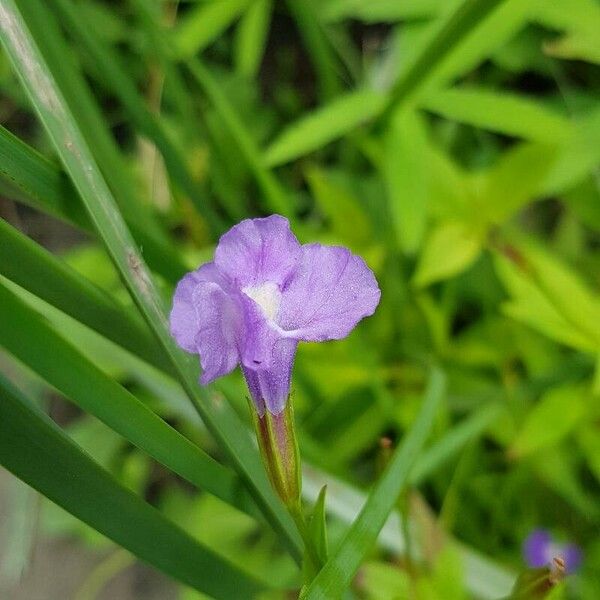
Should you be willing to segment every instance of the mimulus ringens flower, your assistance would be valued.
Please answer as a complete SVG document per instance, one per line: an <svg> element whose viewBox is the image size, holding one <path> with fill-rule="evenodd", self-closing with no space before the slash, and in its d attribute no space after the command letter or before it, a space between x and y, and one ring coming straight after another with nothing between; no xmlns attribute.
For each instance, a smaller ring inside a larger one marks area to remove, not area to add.
<svg viewBox="0 0 600 600"><path fill-rule="evenodd" d="M566 573L572 573L578 569L582 559L582 554L580 548L576 545L571 543L565 544L558 543L554 540L549 532L543 529L536 529L528 536L523 545L523 552L526 563L533 568L551 567L553 563L554 559L562 559Z"/></svg>
<svg viewBox="0 0 600 600"><path fill-rule="evenodd" d="M200 381L204 385L228 373L240 363L259 417L266 414L279 415L285 407L289 395L292 366L299 341L320 341L340 339L348 335L361 319L373 313L380 299L380 291L373 273L361 258L342 247L313 244L301 245L290 230L288 219L277 215L271 217L244 220L222 236L216 248L213 262L206 263L184 277L177 286L170 318L171 333L182 348L189 352L199 354L203 371Z"/></svg>

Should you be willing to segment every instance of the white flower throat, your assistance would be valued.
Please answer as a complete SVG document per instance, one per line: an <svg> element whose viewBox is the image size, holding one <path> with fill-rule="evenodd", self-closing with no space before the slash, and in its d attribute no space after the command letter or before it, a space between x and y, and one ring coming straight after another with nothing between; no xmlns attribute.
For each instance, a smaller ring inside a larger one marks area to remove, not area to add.
<svg viewBox="0 0 600 600"><path fill-rule="evenodd" d="M281 292L278 285L272 282L266 282L256 286L248 286L242 289L244 293L258 304L268 320L274 321L278 313L281 301Z"/></svg>

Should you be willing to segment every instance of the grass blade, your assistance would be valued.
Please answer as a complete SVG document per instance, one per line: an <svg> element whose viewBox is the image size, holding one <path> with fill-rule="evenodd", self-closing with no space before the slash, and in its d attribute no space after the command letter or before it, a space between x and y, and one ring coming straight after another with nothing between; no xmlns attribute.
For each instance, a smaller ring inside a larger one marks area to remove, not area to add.
<svg viewBox="0 0 600 600"><path fill-rule="evenodd" d="M164 239L164 232L158 222L142 203L138 195L135 181L127 168L125 160L106 126L97 103L92 96L88 87L78 70L72 55L61 36L57 35L55 18L44 2L39 6L26 2L21 8L22 12L27 15L28 25L34 36L38 47L48 63L54 65L55 69L54 77L63 92L70 111L74 114L81 126L81 132L88 144L92 145L94 158L109 183L110 188L121 211L127 219L138 224L139 228L152 236Z"/></svg>
<svg viewBox="0 0 600 600"><path fill-rule="evenodd" d="M250 3L250 0L213 0L200 5L181 21L173 35L174 42L177 49L178 56L183 59L190 58L199 53L213 41L230 25L238 18Z"/></svg>
<svg viewBox="0 0 600 600"><path fill-rule="evenodd" d="M56 165L44 157L0 125L0 178L16 189L15 199L82 229L93 232L93 227L77 193L65 173ZM136 221L128 221L132 234L139 246L143 248L145 256L154 270L173 283L180 279L187 270L177 253L169 245L140 227Z"/></svg>
<svg viewBox="0 0 600 600"><path fill-rule="evenodd" d="M46 416L32 408L30 403L0 375L0 462L5 468L76 517L150 564L182 582L216 598L253 598L261 588L260 584L196 541L157 511L119 483L84 453Z"/></svg>
<svg viewBox="0 0 600 600"><path fill-rule="evenodd" d="M458 453L467 443L481 435L502 413L502 405L498 403L493 403L478 410L451 429L440 439L423 453L412 470L409 479L410 484L416 487L430 474Z"/></svg>
<svg viewBox="0 0 600 600"><path fill-rule="evenodd" d="M310 502L315 503L324 484L328 486L327 501L327 512L349 526L355 521L366 501L368 495L343 481L310 466L303 471L303 495ZM465 575L465 585L474 597L484 600L495 600L508 594L514 582L515 574L508 569L470 547L453 541L458 549L462 558ZM380 548L396 556L400 556L406 552L406 542L403 536L400 515L393 511L389 516L378 537L377 541ZM414 465L417 470L419 462ZM427 456L427 450L422 456Z"/></svg>
<svg viewBox="0 0 600 600"><path fill-rule="evenodd" d="M22 4L41 11L41 3L37 0L0 0L0 29L5 49L65 167L80 195L98 232L132 296L172 363L187 394L230 462L238 472L265 516L298 560L301 555L301 543L297 530L270 487L256 449L252 444L248 431L228 404L214 400L197 384L199 367L197 360L181 351L170 336L165 307L146 266L138 251L108 187L94 160L74 114L70 110L53 70L43 57L28 27L28 12L22 12ZM46 35L58 35L49 22Z"/></svg>
<svg viewBox="0 0 600 600"><path fill-rule="evenodd" d="M266 46L273 9L273 0L254 0L245 13L237 26L234 47L234 52L236 71L249 79L253 78L258 74Z"/></svg>
<svg viewBox="0 0 600 600"><path fill-rule="evenodd" d="M392 89L388 103L382 115L382 120L386 122L396 107L425 82L434 69L451 50L455 47L484 19L505 0L464 0L456 10L443 23L437 32L406 71L401 76Z"/></svg>
<svg viewBox="0 0 600 600"><path fill-rule="evenodd" d="M324 99L331 99L338 93L341 87L340 80L338 76L339 67L336 57L325 36L321 24L314 13L312 3L305 0L287 0L286 2L289 10L296 23L307 50L307 53L311 60L317 77L320 96Z"/></svg>
<svg viewBox="0 0 600 600"><path fill-rule="evenodd" d="M292 210L290 199L263 159L262 153L224 93L210 72L198 59L189 61L188 66L191 73L203 90L223 122L238 145L239 149L264 196L265 202L271 210L287 216L291 216Z"/></svg>
<svg viewBox="0 0 600 600"><path fill-rule="evenodd" d="M209 492L229 503L239 506L249 506L247 495L244 504L240 488L241 483L234 473L222 466L157 416L154 412L117 383L102 372L54 330L45 320L0 282L0 307L3 314L11 315L0 331L0 344L85 411L95 416L130 442L199 488Z"/></svg>
<svg viewBox="0 0 600 600"><path fill-rule="evenodd" d="M434 369L431 375L420 412L414 424L400 446L395 450L385 471L368 497L359 515L333 555L310 585L304 597L307 600L339 598L350 584L364 557L375 542L380 531L396 503L399 495L408 480L410 469L424 444L428 435L438 406L442 398L445 387L445 377L441 371Z"/></svg>
<svg viewBox="0 0 600 600"><path fill-rule="evenodd" d="M144 323L139 316L120 305L102 290L80 275L59 259L0 219L0 241L3 259L0 263L0 274L52 305L153 365L162 370L172 370L169 362Z"/></svg>
<svg viewBox="0 0 600 600"><path fill-rule="evenodd" d="M187 168L187 159L179 151L165 130L162 124L149 110L146 103L140 96L131 78L122 67L120 57L109 46L104 44L95 34L92 24L85 21L85 15L77 11L69 0L53 0L62 22L85 50L101 73L104 84L108 85L126 109L132 122L154 142L161 153L169 172L180 187L189 197L215 233L221 233L223 229L220 219L207 202L207 198L199 195L199 186Z"/></svg>

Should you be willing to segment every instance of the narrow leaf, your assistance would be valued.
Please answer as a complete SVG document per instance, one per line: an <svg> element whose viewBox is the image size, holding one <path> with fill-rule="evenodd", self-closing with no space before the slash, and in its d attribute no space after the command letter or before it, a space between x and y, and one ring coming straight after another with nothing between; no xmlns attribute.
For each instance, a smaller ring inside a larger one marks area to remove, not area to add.
<svg viewBox="0 0 600 600"><path fill-rule="evenodd" d="M0 311L10 317L0 331L0 344L86 412L92 414L126 439L172 470L198 487L211 493L231 504L243 506L239 480L232 472L222 466L161 419L146 406L116 382L103 373L63 338L39 315L0 282Z"/></svg>
<svg viewBox="0 0 600 600"><path fill-rule="evenodd" d="M34 408L4 377L0 375L0 463L8 470L73 515L153 566L184 583L216 598L227 600L234 598L254 598L261 588L260 584L196 541L156 510L120 484L83 452L50 420Z"/></svg>
<svg viewBox="0 0 600 600"><path fill-rule="evenodd" d="M565 385L551 390L543 395L527 415L520 430L509 451L511 455L519 458L556 444L569 435L587 414L589 403L586 403L586 395L583 388L571 385Z"/></svg>
<svg viewBox="0 0 600 600"><path fill-rule="evenodd" d="M258 147L245 125L233 107L226 95L208 69L198 60L191 60L188 64L190 72L204 91L225 125L236 142L240 151L264 196L265 202L270 209L284 215L291 215L292 207L289 197L269 168L262 156Z"/></svg>
<svg viewBox="0 0 600 600"><path fill-rule="evenodd" d="M419 287L423 287L437 281L451 277L463 271L471 265L480 254L482 246L481 236L468 225L457 221L448 221L440 224L431 232L426 241L413 279L414 284Z"/></svg>
<svg viewBox="0 0 600 600"><path fill-rule="evenodd" d="M383 107L385 100L382 94L369 90L358 90L339 97L328 104L303 117L283 130L271 143L264 152L264 159L269 167L277 166L291 161L299 157L314 151L341 137L361 124L367 122L376 116Z"/></svg>
<svg viewBox="0 0 600 600"><path fill-rule="evenodd" d="M102 43L101 39L97 36L91 23L86 21L85 16L68 0L53 0L62 21L69 31L90 56L94 64L101 71L103 81L121 101L134 124L154 142L161 153L170 174L182 190L187 194L214 232L220 233L222 229L220 220L207 198L199 193L200 187L189 171L186 157L171 139L161 121L151 113L146 103L139 94L130 76L121 65L120 58L111 47Z"/></svg>
<svg viewBox="0 0 600 600"><path fill-rule="evenodd" d="M252 78L257 75L263 56L266 44L273 7L273 0L254 0L241 19L236 31L234 50L236 70L245 77Z"/></svg>
<svg viewBox="0 0 600 600"><path fill-rule="evenodd" d="M429 94L420 102L420 106L446 118L503 134L543 142L557 143L567 138L570 133L570 123L567 119L538 102L526 97L490 89L473 87L452 87L445 90L438 90Z"/></svg>
<svg viewBox="0 0 600 600"><path fill-rule="evenodd" d="M201 3L181 21L173 35L174 42L177 49L178 56L182 59L188 59L199 53L213 41L239 17L249 4L251 0L210 0L205 3Z"/></svg>
<svg viewBox="0 0 600 600"><path fill-rule="evenodd" d="M311 584L304 598L310 600L340 598L351 582L362 561L375 542L380 531L396 503L399 495L406 484L412 466L426 440L445 389L445 375L435 368L430 377L421 409L415 422L400 446L395 450L385 471L371 492L361 512L332 556Z"/></svg>
<svg viewBox="0 0 600 600"><path fill-rule="evenodd" d="M115 203L111 193L94 160L87 143L55 77L55 70L46 62L28 28L29 13L22 11L22 3L38 11L39 0L0 0L0 30L4 47L65 167L78 191L99 234L131 294L173 365L192 403L232 464L240 475L266 517L286 542L293 555L299 559L300 540L291 520L270 488L256 450L253 446L247 430L228 404L214 400L198 384L198 362L179 349L170 335L163 301Z"/></svg>
<svg viewBox="0 0 600 600"><path fill-rule="evenodd" d="M413 110L401 110L392 118L389 129L385 137L384 170L385 180L388 192L390 211L399 246L405 253L412 254L418 250L425 231L429 192L428 144L424 124Z"/></svg>
<svg viewBox="0 0 600 600"><path fill-rule="evenodd" d="M3 259L0 263L0 274L20 286L148 362L160 369L169 371L170 365L145 324L136 313L128 310L99 288L72 269L68 265L0 219L0 243Z"/></svg>
<svg viewBox="0 0 600 600"><path fill-rule="evenodd" d="M392 113L394 108L416 91L417 87L422 86L438 64L461 42L495 9L505 0L464 0L453 13L443 20L436 32L414 60L410 67L405 70L394 86L383 115L385 121Z"/></svg>

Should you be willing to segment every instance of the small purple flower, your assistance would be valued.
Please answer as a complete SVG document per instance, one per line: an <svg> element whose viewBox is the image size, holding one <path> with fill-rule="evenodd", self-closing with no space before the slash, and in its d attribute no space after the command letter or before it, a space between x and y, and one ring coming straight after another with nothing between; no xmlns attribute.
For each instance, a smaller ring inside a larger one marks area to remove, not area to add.
<svg viewBox="0 0 600 600"><path fill-rule="evenodd" d="M528 536L523 545L523 553L525 560L530 567L534 568L551 567L555 558L563 559L566 573L574 573L579 567L582 560L582 554L580 548L576 545L571 543L565 544L561 544L556 542L548 531L541 529L536 529Z"/></svg>
<svg viewBox="0 0 600 600"><path fill-rule="evenodd" d="M224 234L217 245L213 262L206 263L180 281L175 292L170 319L171 333L182 348L189 352L199 354L203 371L200 381L204 385L228 373L240 363L258 413L262 417L266 410L275 416L284 409L289 394L291 373L298 342L340 339L348 335L361 319L373 313L381 297L375 276L362 259L343 247L310 244L300 245L290 228L288 220L278 214L265 218L244 220Z"/></svg>

